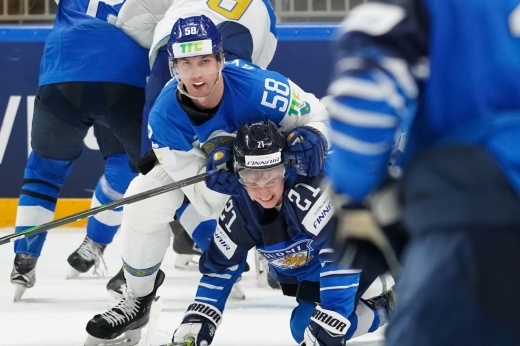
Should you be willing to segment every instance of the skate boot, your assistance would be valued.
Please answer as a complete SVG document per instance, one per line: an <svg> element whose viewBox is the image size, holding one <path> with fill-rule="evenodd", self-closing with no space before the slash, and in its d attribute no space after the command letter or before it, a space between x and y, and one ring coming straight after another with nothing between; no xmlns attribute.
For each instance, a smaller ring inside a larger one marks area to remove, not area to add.
<svg viewBox="0 0 520 346"><path fill-rule="evenodd" d="M117 302L121 297L123 293L127 286L126 278L125 277L123 267L122 267L115 276L110 279L106 286L106 288L110 296L109 301L109 306L115 306Z"/></svg>
<svg viewBox="0 0 520 346"><path fill-rule="evenodd" d="M391 315L395 309L395 303L396 299L394 289L390 287L390 289L377 296L367 299L361 299L363 302L379 313L380 317L380 326L384 325L388 320Z"/></svg>
<svg viewBox="0 0 520 346"><path fill-rule="evenodd" d="M71 267L72 267L67 279L73 279L78 277L82 273L87 273L94 265L94 274L99 275L98 269L101 263L103 263L106 272L106 265L103 258L103 255L106 245L100 244L93 241L87 236L86 236L83 242L76 251L75 251L69 256L67 260Z"/></svg>
<svg viewBox="0 0 520 346"><path fill-rule="evenodd" d="M174 264L175 268L187 270L198 270L198 259L202 253L201 249L198 247L185 230L178 220L170 222L170 227L174 236L172 246L173 250L177 255Z"/></svg>
<svg viewBox="0 0 520 346"><path fill-rule="evenodd" d="M96 315L87 323L86 330L89 335L84 344L86 346L101 346L122 345L129 346L136 345L141 340L141 329L149 322L152 303L156 298L157 289L161 286L165 278L164 272L159 269L155 282L153 291L145 297L136 297L130 289L125 288L121 298L115 307L104 313Z"/></svg>
<svg viewBox="0 0 520 346"><path fill-rule="evenodd" d="M29 254L24 254L20 253L15 255L15 257L10 279L15 286L14 303L20 300L25 292L26 289L34 286L36 281L35 274L35 269L36 263L38 258Z"/></svg>

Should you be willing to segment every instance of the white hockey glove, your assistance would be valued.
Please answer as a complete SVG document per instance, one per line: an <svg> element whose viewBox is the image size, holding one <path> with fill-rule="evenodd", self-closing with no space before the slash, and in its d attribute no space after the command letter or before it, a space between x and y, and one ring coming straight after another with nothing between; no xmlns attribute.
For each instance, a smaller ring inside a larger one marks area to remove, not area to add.
<svg viewBox="0 0 520 346"><path fill-rule="evenodd" d="M351 205L340 195L335 196L335 202L338 218L338 224L335 236L335 243L345 265L357 268L380 268L382 273L389 269L393 275L398 275L400 268L400 255L407 241L407 234L400 220L401 215L396 184L386 184L367 198L366 205Z"/></svg>
<svg viewBox="0 0 520 346"><path fill-rule="evenodd" d="M304 333L304 341L299 345L304 346L341 346L345 345L345 335L350 325L350 321L338 313L330 310L324 309L317 305L316 308L311 317L311 321L306 329Z"/></svg>
<svg viewBox="0 0 520 346"><path fill-rule="evenodd" d="M174 345L185 346L206 346L210 345L214 337L217 328L220 324L222 317L221 311L211 305L199 302L195 302L190 305L187 310L181 324L174 333L172 341Z"/></svg>

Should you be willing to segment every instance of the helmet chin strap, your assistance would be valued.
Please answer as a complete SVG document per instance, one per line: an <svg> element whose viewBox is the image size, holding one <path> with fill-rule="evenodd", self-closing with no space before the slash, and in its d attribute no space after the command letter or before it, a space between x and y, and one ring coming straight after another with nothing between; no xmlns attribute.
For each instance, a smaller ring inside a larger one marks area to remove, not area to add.
<svg viewBox="0 0 520 346"><path fill-rule="evenodd" d="M217 83L221 77L222 70L224 65L223 62L220 62L220 65L218 74L213 85L206 95L197 97L197 96L190 95L187 91L187 89L185 90L183 82L178 78L178 74L175 75L176 80L178 81L178 85L177 88L179 92L183 95L188 97L192 99L201 99L205 98L209 96L216 86Z"/></svg>

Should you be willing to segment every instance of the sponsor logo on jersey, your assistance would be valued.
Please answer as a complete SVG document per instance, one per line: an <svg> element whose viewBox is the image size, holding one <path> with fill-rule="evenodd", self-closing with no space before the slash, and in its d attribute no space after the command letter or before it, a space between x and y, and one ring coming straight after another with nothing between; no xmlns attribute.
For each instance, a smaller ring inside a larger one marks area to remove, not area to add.
<svg viewBox="0 0 520 346"><path fill-rule="evenodd" d="M173 54L175 58L179 58L195 56L213 54L212 49L212 43L210 39L206 39L206 40L178 43L173 44L172 47Z"/></svg>
<svg viewBox="0 0 520 346"><path fill-rule="evenodd" d="M229 259L232 257L235 252L237 248L237 246L229 237L226 232L222 229L220 225L218 225L213 237L215 239L213 239L215 243L222 253Z"/></svg>
<svg viewBox="0 0 520 346"><path fill-rule="evenodd" d="M282 159L281 156L281 152L277 152L275 153L264 155L245 155L245 163L246 167L256 167L258 168L266 166L271 166L276 164L281 163Z"/></svg>
<svg viewBox="0 0 520 346"><path fill-rule="evenodd" d="M313 205L302 221L302 224L309 233L316 235L320 234L319 233L332 217L334 212L334 208L329 193L323 193Z"/></svg>
<svg viewBox="0 0 520 346"><path fill-rule="evenodd" d="M294 90L292 90L291 93L291 99L290 108L288 112L288 115L296 115L294 116L309 114L311 110L310 104L308 102L304 101L301 99L299 94Z"/></svg>
<svg viewBox="0 0 520 346"><path fill-rule="evenodd" d="M272 265L281 269L293 269L301 267L305 265L312 260L313 256L311 254L314 248L311 247L312 239L306 239L293 244L288 247L272 251L258 250Z"/></svg>

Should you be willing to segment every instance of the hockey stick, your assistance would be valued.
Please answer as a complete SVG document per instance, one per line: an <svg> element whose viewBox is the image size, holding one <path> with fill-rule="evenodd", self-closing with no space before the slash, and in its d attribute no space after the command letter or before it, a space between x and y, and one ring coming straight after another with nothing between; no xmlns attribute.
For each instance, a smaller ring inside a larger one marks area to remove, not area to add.
<svg viewBox="0 0 520 346"><path fill-rule="evenodd" d="M112 210L121 206L137 202L161 194L187 186L204 180L217 170L200 174L193 177L182 180L176 182L134 195L103 205L80 212L55 220L39 225L31 227L20 232L11 234L0 238L0 246L15 240L38 234L45 231L83 219L108 210Z"/></svg>

